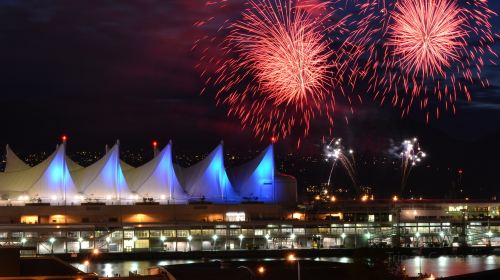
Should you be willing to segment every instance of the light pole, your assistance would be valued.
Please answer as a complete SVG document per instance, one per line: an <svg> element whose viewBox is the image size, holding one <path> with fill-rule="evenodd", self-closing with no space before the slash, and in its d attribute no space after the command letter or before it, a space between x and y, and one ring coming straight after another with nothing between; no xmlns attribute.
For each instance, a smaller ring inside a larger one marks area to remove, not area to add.
<svg viewBox="0 0 500 280"><path fill-rule="evenodd" d="M270 235L268 234L265 235L266 243L266 249L269 249L269 241Z"/></svg>
<svg viewBox="0 0 500 280"><path fill-rule="evenodd" d="M165 248L164 243L166 239L166 237L162 235L161 237L160 235L160 239L162 247L162 251L165 251Z"/></svg>
<svg viewBox="0 0 500 280"><path fill-rule="evenodd" d="M216 242L218 238L218 237L215 233L212 237L214 243L213 244L213 250L216 250Z"/></svg>
<svg viewBox="0 0 500 280"><path fill-rule="evenodd" d="M345 240L346 236L345 232L342 232L341 234L342 242L342 246L346 247L345 246Z"/></svg>
<svg viewBox="0 0 500 280"><path fill-rule="evenodd" d="M240 241L240 247L239 245L241 251L242 248L242 242L244 238L244 235L242 234L241 233L238 237Z"/></svg>
<svg viewBox="0 0 500 280"><path fill-rule="evenodd" d="M445 233L442 231L440 231L439 235L441 239L441 247L443 247L444 243L444 241Z"/></svg>
<svg viewBox="0 0 500 280"><path fill-rule="evenodd" d="M491 239L493 235L492 231L491 230L486 233L486 234L488 238L488 246L491 246Z"/></svg>
<svg viewBox="0 0 500 280"><path fill-rule="evenodd" d="M79 252L81 252L81 243L83 242L83 238L81 237L78 238L79 246Z"/></svg>
<svg viewBox="0 0 500 280"><path fill-rule="evenodd" d="M418 232L417 231L415 235L416 239L416 247L419 247L419 241L420 233Z"/></svg>
<svg viewBox="0 0 500 280"><path fill-rule="evenodd" d="M296 258L294 254L289 254L287 258L288 260L288 261L292 262L297 261L297 280L300 280L301 278L301 274L300 261Z"/></svg>
<svg viewBox="0 0 500 280"><path fill-rule="evenodd" d="M21 242L22 246L24 247L24 246L27 241L27 239L23 237L20 242Z"/></svg>
<svg viewBox="0 0 500 280"><path fill-rule="evenodd" d="M191 235L188 235L187 240L188 240L189 250L190 252L191 250L191 242L193 238Z"/></svg>
<svg viewBox="0 0 500 280"><path fill-rule="evenodd" d="M135 252L136 245L136 241L138 240L136 236L135 236L132 238L133 242L133 248Z"/></svg>
<svg viewBox="0 0 500 280"><path fill-rule="evenodd" d="M371 236L370 232L367 232L365 235L367 239L368 245L370 245L370 240Z"/></svg>
<svg viewBox="0 0 500 280"><path fill-rule="evenodd" d="M90 262L87 260L85 260L84 263L83 263L86 268L86 273L88 273L88 269Z"/></svg>
<svg viewBox="0 0 500 280"><path fill-rule="evenodd" d="M291 247L293 250L295 241L296 236L293 232L290 236L291 242Z"/></svg>
<svg viewBox="0 0 500 280"><path fill-rule="evenodd" d="M55 243L55 238L53 237L52 236L49 240L49 241L51 244L51 254L55 253L54 252L53 247L54 241Z"/></svg>

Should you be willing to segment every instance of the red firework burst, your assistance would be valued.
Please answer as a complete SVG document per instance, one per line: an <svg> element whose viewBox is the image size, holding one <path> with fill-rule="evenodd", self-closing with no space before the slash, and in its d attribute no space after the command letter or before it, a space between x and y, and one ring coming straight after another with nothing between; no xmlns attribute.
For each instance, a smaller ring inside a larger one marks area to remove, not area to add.
<svg viewBox="0 0 500 280"><path fill-rule="evenodd" d="M205 65L216 68L210 76L204 68L203 73L207 78L207 86L216 87L216 100L228 106L228 114L239 119L243 127L249 127L255 135L262 139L266 139L271 135L278 139L288 136L296 129L303 137L309 133L310 121L318 116L326 116L331 125L333 123L334 95L330 90L335 82L333 71L340 72L338 64L333 62L333 52L330 46L332 31L342 33L345 17L334 24L325 24L331 20L332 12L326 2L289 0L250 0L238 21L227 21L220 30L227 31L219 47L223 54L216 60L212 55L202 55L206 61Z"/></svg>
<svg viewBox="0 0 500 280"><path fill-rule="evenodd" d="M426 112L427 121L429 121L429 111L435 109L435 116L439 119L440 107L454 112L458 94L464 94L467 100L471 100L469 87L478 80L481 86L488 86L488 81L480 76L485 59L490 58L490 62L494 64L497 57L490 45L494 40L491 28L490 19L495 13L487 7L487 0L470 0L460 4L455 0L385 0L381 1L367 0L357 5L360 11L360 19L356 22L357 28L350 36L351 54L357 57L358 62L353 69L353 77L360 77L369 79L369 89L382 103L389 97L393 106L401 108L403 117L416 105Z"/></svg>

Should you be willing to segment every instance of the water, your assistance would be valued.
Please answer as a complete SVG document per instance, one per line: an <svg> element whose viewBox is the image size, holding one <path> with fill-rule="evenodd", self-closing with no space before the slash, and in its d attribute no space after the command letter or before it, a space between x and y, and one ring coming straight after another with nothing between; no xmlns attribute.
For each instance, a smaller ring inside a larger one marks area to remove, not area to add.
<svg viewBox="0 0 500 280"><path fill-rule="evenodd" d="M423 273L431 273L438 277L443 277L471 273L500 268L500 256L491 255L489 256L441 256L436 258L416 257L412 257L402 260L402 264L406 269L407 274L411 276L416 276L420 271ZM122 276L128 276L129 271L136 271L141 274L147 274L148 268L155 266L166 266L176 264L183 264L201 262L201 260L156 260L138 261L129 260L125 261L116 261L89 263L88 267L80 263L73 263L72 265L85 272L95 272L104 277L119 274ZM353 262L350 257L328 257L326 258L317 258L314 260L347 263ZM276 259L260 259L263 262ZM232 260L239 260L244 261L249 259L229 259Z"/></svg>

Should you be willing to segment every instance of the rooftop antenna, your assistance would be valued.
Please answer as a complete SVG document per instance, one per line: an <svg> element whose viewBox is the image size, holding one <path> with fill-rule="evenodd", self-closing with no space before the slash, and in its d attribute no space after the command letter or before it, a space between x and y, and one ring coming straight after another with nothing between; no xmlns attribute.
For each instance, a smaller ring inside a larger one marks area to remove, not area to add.
<svg viewBox="0 0 500 280"><path fill-rule="evenodd" d="M157 148L158 142L155 140L154 139L152 143L153 149L153 153L154 157L156 157L158 153L158 149Z"/></svg>

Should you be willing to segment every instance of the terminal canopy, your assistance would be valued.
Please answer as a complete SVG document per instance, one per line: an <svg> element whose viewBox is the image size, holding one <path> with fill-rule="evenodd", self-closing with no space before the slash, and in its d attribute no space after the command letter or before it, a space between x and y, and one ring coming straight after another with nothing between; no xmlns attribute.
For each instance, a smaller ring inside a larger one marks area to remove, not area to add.
<svg viewBox="0 0 500 280"><path fill-rule="evenodd" d="M275 170L274 161L273 146L269 145L266 149L259 154L260 155L249 162L231 170L230 176L236 191L237 191L244 201L250 201L275 202L275 187L274 182Z"/></svg>
<svg viewBox="0 0 500 280"><path fill-rule="evenodd" d="M158 200L166 200L171 201L174 203L187 202L188 198L181 185L174 170L172 158L172 145L170 142L164 149L149 162L137 168L131 169L124 171L125 177L132 191L145 198L152 198Z"/></svg>
<svg viewBox="0 0 500 280"><path fill-rule="evenodd" d="M232 201L240 201L239 196L235 193L229 180L224 165L223 146L221 143L203 160L184 170L184 184L186 192L194 199L199 199L213 202Z"/></svg>

